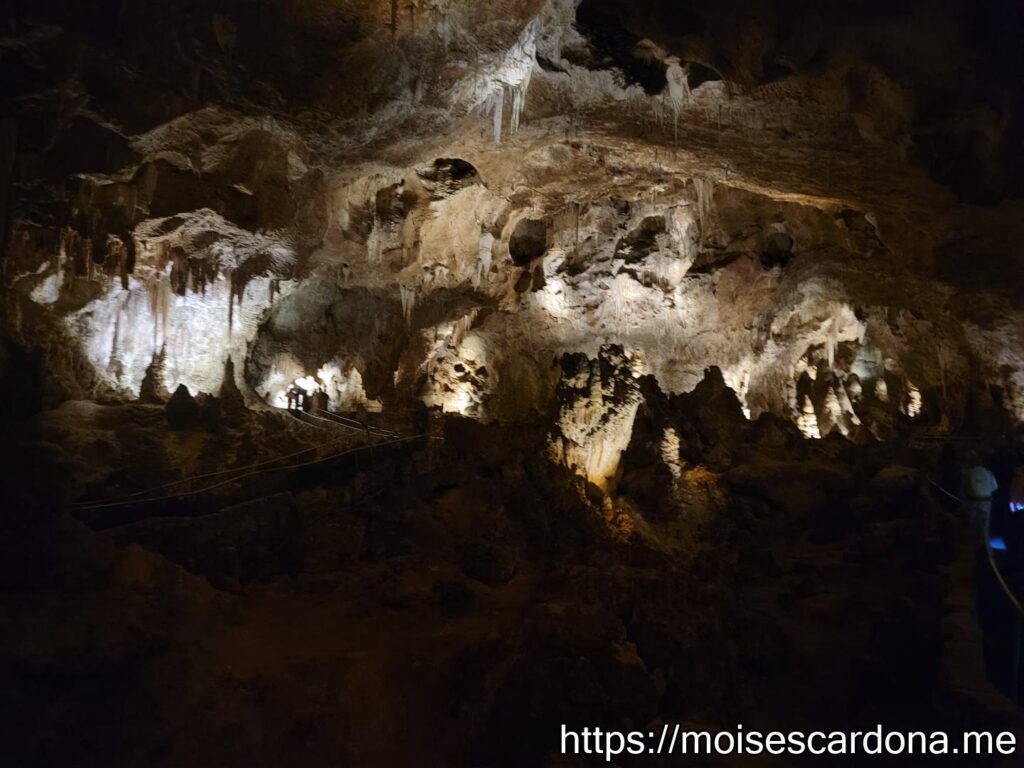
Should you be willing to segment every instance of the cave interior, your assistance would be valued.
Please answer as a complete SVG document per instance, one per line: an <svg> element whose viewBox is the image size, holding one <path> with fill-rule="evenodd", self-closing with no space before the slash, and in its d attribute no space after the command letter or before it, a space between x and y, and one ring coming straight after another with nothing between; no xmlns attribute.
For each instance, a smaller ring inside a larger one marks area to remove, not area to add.
<svg viewBox="0 0 1024 768"><path fill-rule="evenodd" d="M262 766L544 768L620 764L603 754L566 753L560 729L764 731L1000 731L1024 737L1024 631L1014 603L1024 586L1024 302L1024 4L1013 0L211 0L5 0L0 38L0 584L0 752L9 766ZM807 756L654 758L622 754L623 765L804 765ZM976 757L973 766L1020 765L999 753ZM998 486L981 499L978 471ZM891 765L934 764L905 754Z"/></svg>

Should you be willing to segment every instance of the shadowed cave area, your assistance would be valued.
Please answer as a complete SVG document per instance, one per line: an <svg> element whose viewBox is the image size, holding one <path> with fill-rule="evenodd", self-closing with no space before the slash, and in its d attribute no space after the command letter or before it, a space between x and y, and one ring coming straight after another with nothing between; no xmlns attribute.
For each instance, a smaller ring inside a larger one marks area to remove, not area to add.
<svg viewBox="0 0 1024 768"><path fill-rule="evenodd" d="M0 528L0 753L10 766L261 766L541 768L612 765L931 765L944 758L884 734L917 734L978 766L1019 766L1024 748L1024 261L1023 11L1020 2L741 0L407 0L7 1L0 25ZM770 751L763 736L819 732L833 740ZM880 755L866 742L821 757L812 750L882 728ZM964 757L964 732L991 734L994 747ZM717 747L683 753L675 725Z"/></svg>

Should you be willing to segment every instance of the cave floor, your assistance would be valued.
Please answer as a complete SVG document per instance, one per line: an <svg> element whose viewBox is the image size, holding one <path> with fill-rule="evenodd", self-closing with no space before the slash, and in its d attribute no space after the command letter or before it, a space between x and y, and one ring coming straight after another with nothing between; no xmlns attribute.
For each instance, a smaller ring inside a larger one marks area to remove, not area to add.
<svg viewBox="0 0 1024 768"><path fill-rule="evenodd" d="M964 706L950 706L949 600L971 572L955 565L966 530L929 490L918 467L895 464L891 447L748 452L726 471L701 470L716 493L692 496L681 518L668 522L644 520L637 504L620 496L594 506L522 441L498 440L503 428L478 426L438 447L388 455L336 476L312 478L193 516L143 518L96 531L63 512L44 513L17 533L23 544L5 560L23 582L0 599L13 632L3 644L9 733L20 733L26 764L53 764L72 754L90 755L84 764L159 765L540 765L553 751L559 723L622 727L667 721L716 728L866 728L883 721L891 729L954 727ZM179 447L204 443L229 446L243 433L259 444L261 429L174 434L155 424L153 408L73 406L39 433L63 437L105 424L130 449L132 436L157 446L181 468L196 454ZM76 454L83 467L104 465L94 452ZM82 443L63 439L61 467ZM262 423L287 415L246 415Z"/></svg>

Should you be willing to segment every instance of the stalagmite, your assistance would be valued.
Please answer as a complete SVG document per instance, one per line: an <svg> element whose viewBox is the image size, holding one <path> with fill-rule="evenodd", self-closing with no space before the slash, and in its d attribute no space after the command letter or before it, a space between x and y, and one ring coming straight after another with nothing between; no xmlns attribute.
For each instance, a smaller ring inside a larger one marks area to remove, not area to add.
<svg viewBox="0 0 1024 768"><path fill-rule="evenodd" d="M912 419L917 418L921 413L923 404L923 400L919 389L909 379L905 379L905 385L906 395L905 393L904 411L905 415Z"/></svg>
<svg viewBox="0 0 1024 768"><path fill-rule="evenodd" d="M861 422L855 411L853 402L847 387L843 382L837 382L835 389L835 393L843 416L842 423L849 422L849 425L855 426L859 426ZM848 428L843 432L848 435L849 430Z"/></svg>
<svg viewBox="0 0 1024 768"><path fill-rule="evenodd" d="M682 468L679 457L680 451L680 442L679 437L676 431L673 427L669 427L664 430L660 446L661 457L672 476L674 480L678 481L681 477L682 473Z"/></svg>
<svg viewBox="0 0 1024 768"><path fill-rule="evenodd" d="M844 435L849 432L843 418L843 411L835 387L829 387L826 392L824 403L822 404L823 418L818 419L818 429L822 436L826 436L831 432L833 428L838 428Z"/></svg>
<svg viewBox="0 0 1024 768"><path fill-rule="evenodd" d="M863 389L859 378L856 374L852 374L845 380L845 389L848 395L850 402L855 405L860 402L863 396Z"/></svg>
<svg viewBox="0 0 1024 768"><path fill-rule="evenodd" d="M688 73L680 64L678 57L673 56L666 58L666 86L662 97L667 100L673 115L674 138L678 140L678 126L680 113L684 110L688 103L691 95L688 80Z"/></svg>
<svg viewBox="0 0 1024 768"><path fill-rule="evenodd" d="M472 280L474 288L479 288L481 284L490 270L492 262L492 251L495 240L494 236L489 232L485 232L480 236L477 266L474 272Z"/></svg>
<svg viewBox="0 0 1024 768"><path fill-rule="evenodd" d="M813 403L809 397L805 396L804 397L800 413L797 419L797 427L806 438L820 439L821 435L819 431L818 423Z"/></svg>
<svg viewBox="0 0 1024 768"><path fill-rule="evenodd" d="M884 377L880 376L876 381L874 390L875 398L879 401L884 403L889 402L889 394L887 385Z"/></svg>

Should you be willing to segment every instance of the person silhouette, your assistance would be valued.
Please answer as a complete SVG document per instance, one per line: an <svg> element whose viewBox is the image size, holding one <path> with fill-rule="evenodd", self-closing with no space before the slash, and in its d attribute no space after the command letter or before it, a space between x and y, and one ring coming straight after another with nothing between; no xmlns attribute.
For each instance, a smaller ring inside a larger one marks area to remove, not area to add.
<svg viewBox="0 0 1024 768"><path fill-rule="evenodd" d="M992 510L992 499L993 495L999 487L994 475L982 462L977 453L971 452L967 458L967 467L964 478L966 509L969 520L981 537L987 536Z"/></svg>

